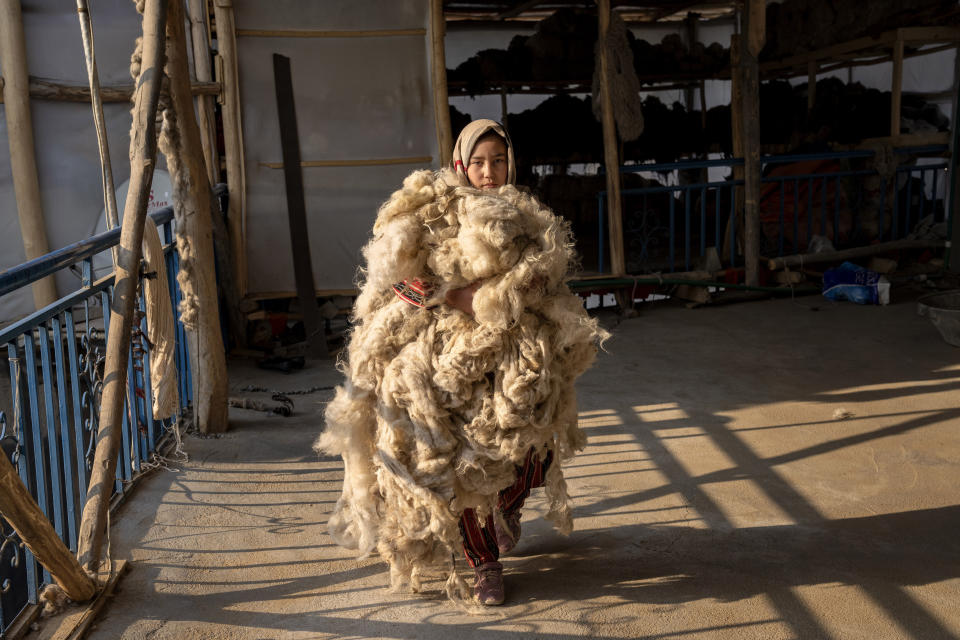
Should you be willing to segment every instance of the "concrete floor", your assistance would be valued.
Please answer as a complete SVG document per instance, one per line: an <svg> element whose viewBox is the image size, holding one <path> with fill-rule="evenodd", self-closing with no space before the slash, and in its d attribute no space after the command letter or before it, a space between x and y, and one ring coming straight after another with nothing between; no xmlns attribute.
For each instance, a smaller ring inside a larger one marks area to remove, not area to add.
<svg viewBox="0 0 960 640"><path fill-rule="evenodd" d="M297 416L287 419L234 409L230 434L218 439L187 438L190 461L152 475L113 521L112 550L133 563L91 637L96 639L271 638L576 638L916 638L960 638L960 349L948 347L909 301L885 307L864 307L811 297L693 310L667 305L643 309L639 317L621 322L598 363L578 384L582 422L589 433L589 447L565 469L576 505L574 534L560 538L543 519L542 493L535 491L524 512L522 542L506 560L508 603L481 616L464 615L438 594L438 582L426 594L388 593L386 566L375 559L360 562L332 544L323 527L340 489L341 465L310 450L329 391L297 397ZM282 390L336 383L340 376L326 363L290 376L263 372L237 361L231 370L233 390L253 382Z"/></svg>

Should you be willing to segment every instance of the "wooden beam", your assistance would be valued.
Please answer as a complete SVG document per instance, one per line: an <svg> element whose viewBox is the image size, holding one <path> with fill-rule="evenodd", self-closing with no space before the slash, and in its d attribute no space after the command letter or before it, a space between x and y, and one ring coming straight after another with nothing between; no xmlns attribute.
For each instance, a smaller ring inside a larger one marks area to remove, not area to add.
<svg viewBox="0 0 960 640"><path fill-rule="evenodd" d="M273 54L276 99L282 151L284 158L284 172L288 219L295 279L307 340L310 346L310 354L316 357L328 357L329 353L326 342L325 329L320 317L315 293L306 209L300 162L300 151L290 59L280 54Z"/></svg>
<svg viewBox="0 0 960 640"><path fill-rule="evenodd" d="M415 36L425 36L427 31L423 28L405 29L357 30L296 30L292 29L276 30L252 29L236 29L236 37L303 38L357 38L380 37Z"/></svg>
<svg viewBox="0 0 960 640"><path fill-rule="evenodd" d="M201 82L211 82L213 78L207 23L207 0L189 0L189 6L194 67L197 80ZM197 108L201 137L209 182L212 186L219 182L219 156L217 144L214 100L213 96L199 96Z"/></svg>
<svg viewBox="0 0 960 640"><path fill-rule="evenodd" d="M416 157L390 158L370 159L342 160L309 160L300 162L300 166L304 168L329 167L353 167L382 166L408 164L430 164L433 160L433 156L418 156ZM259 162L258 166L271 169L284 169L284 162ZM442 164L448 164L449 160Z"/></svg>
<svg viewBox="0 0 960 640"><path fill-rule="evenodd" d="M948 200L948 212L947 245L944 258L947 270L955 274L960 274L960 223L956 220L960 212L960 161L960 150L960 126L958 126L960 110L960 47L956 49L953 85L954 96L952 108L950 139L950 184Z"/></svg>
<svg viewBox="0 0 960 640"><path fill-rule="evenodd" d="M234 279L239 297L247 292L247 272L245 232L245 171L243 159L242 130L235 26L232 0L214 0L214 10L216 26L220 80L223 85L222 102L222 114L227 180L229 194L227 224L231 243Z"/></svg>
<svg viewBox="0 0 960 640"><path fill-rule="evenodd" d="M132 321L141 259L143 230L156 160L156 115L162 81L167 0L146 0L143 13L142 60L134 103L130 147L131 162L128 194L125 205L111 311L96 448L87 497L82 516L78 544L78 555L83 566L90 571L96 571L100 565L110 500L115 481L121 434Z"/></svg>
<svg viewBox="0 0 960 640"><path fill-rule="evenodd" d="M893 251L918 250L939 248L944 246L944 242L940 240L899 240L842 250L780 257L767 260L767 265L770 270L774 270L818 263L835 262L880 254Z"/></svg>
<svg viewBox="0 0 960 640"><path fill-rule="evenodd" d="M759 207L761 179L759 112L759 67L757 57L764 44L765 24L765 0L747 0L745 14L746 20L747 46L741 46L743 142L744 162L744 226L745 285L759 286L759 236L760 230Z"/></svg>
<svg viewBox="0 0 960 640"><path fill-rule="evenodd" d="M89 86L60 84L34 78L29 79L29 94L31 98L42 100L85 103L91 101L91 91ZM101 99L103 103L129 103L134 93L134 84L125 85L100 86ZM191 86L192 93L198 96L218 96L222 90L219 82L195 82ZM4 103L4 82L0 78L0 103Z"/></svg>
<svg viewBox="0 0 960 640"><path fill-rule="evenodd" d="M900 134L902 95L903 68L904 48L904 40L898 36L893 44L893 66L891 82L891 107L890 136L896 136Z"/></svg>
<svg viewBox="0 0 960 640"><path fill-rule="evenodd" d="M46 623L41 634L41 640L83 640L94 627L98 619L98 615L109 601L119 581L129 568L128 560L120 559L110 572L100 571L99 578L104 586L96 598L80 610L71 610L52 619Z"/></svg>
<svg viewBox="0 0 960 640"><path fill-rule="evenodd" d="M494 16L494 20L501 21L515 17L524 12L532 9L543 3L544 0L526 0L517 2L509 9L502 11Z"/></svg>
<svg viewBox="0 0 960 640"><path fill-rule="evenodd" d="M430 32L431 42L431 62L435 120L439 151L440 165L445 167L451 164L453 145L450 117L445 56L445 25L442 0L431 0L430 10L431 24Z"/></svg>
<svg viewBox="0 0 960 640"><path fill-rule="evenodd" d="M0 514L17 533L25 545L48 571L70 599L79 602L87 601L96 594L98 587L95 581L85 572L71 552L63 543L48 519L27 490L5 453L0 452Z"/></svg>
<svg viewBox="0 0 960 640"><path fill-rule="evenodd" d="M195 106L189 87L189 72L183 6L181 0L170 0L166 30L166 71L176 126L175 131L164 130L161 142L176 190L181 196L177 218L178 253L180 264L178 279L182 291L181 318L191 335L192 377L196 390L193 398L197 427L203 434L222 433L228 429L228 391L226 362L220 325L211 213L211 187L207 180L200 131L195 115Z"/></svg>
<svg viewBox="0 0 960 640"><path fill-rule="evenodd" d="M732 150L734 158L742 158L744 153L743 130L743 118L742 114L743 104L740 36L732 33L730 46L731 72L731 118ZM735 233L742 235L743 229L742 223L744 194L743 189L732 187L734 191L734 205L727 222L723 239L723 259L732 262L737 252L737 245L736 238L731 238L731 227L735 226ZM743 180L744 170L742 165L735 165L732 170L734 182L739 182Z"/></svg>
<svg viewBox="0 0 960 640"><path fill-rule="evenodd" d="M602 44L606 42L611 16L610 0L597 0L598 10L598 48L600 55L600 93L602 112L602 122L607 193L609 239L612 276L620 276L626 272L623 242L622 209L620 188L621 182L619 164L617 136L610 92L611 69L607 48Z"/></svg>
<svg viewBox="0 0 960 640"><path fill-rule="evenodd" d="M20 0L0 0L0 55L4 77L6 100L4 109L15 198L24 251L27 260L33 260L49 252L46 226L43 215L30 103L28 69ZM31 284L36 309L40 309L56 301L58 297L53 276L49 276Z"/></svg>

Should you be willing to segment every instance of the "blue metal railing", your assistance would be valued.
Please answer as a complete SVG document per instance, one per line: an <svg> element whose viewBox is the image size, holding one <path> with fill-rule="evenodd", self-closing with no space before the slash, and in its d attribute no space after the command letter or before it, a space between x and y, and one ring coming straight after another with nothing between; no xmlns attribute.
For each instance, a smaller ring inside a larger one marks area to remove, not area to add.
<svg viewBox="0 0 960 640"><path fill-rule="evenodd" d="M944 144L893 149L895 154L938 158L934 163L895 165L882 176L876 168L857 167L875 156L874 150L766 156L761 159L765 175L761 179L762 254L782 256L786 251L801 252L816 234L827 238L837 247L899 239L909 234L920 219L938 211L938 190L949 182L938 179L948 167L948 160L939 161L948 149ZM729 179L623 189L624 241L630 273L648 270L676 271L680 267L690 271L695 258L705 256L710 238L720 258L724 255L722 242L727 242L726 265L737 267L737 189L743 187L743 180ZM720 167L730 169L743 165L743 158L730 158L621 166L621 173L669 173ZM598 192L598 272L605 272L606 212L606 191ZM777 170L793 164L820 161L848 165L828 170L817 168L796 174ZM892 203L886 200L892 186Z"/></svg>
<svg viewBox="0 0 960 640"><path fill-rule="evenodd" d="M0 330L0 346L5 344L10 374L10 413L0 412L0 443L25 484L66 545L74 551L94 453L114 278L112 274L94 281L94 257L119 244L120 230L116 228L0 273L0 297L63 269L80 267L80 287L46 307ZM192 400L190 372L185 329L175 316L175 360L179 397L177 411L161 420L154 420L150 368L150 346L147 336L146 302L139 286L128 361L128 381L121 432L122 437L114 496L122 496ZM40 587L52 579L0 518L0 634L29 603L36 603ZM168 290L175 310L182 298L177 280L179 258L174 242L172 210L169 206L149 216L161 231L168 277ZM140 274L140 285L155 274ZM226 188L218 184L217 195L222 198Z"/></svg>

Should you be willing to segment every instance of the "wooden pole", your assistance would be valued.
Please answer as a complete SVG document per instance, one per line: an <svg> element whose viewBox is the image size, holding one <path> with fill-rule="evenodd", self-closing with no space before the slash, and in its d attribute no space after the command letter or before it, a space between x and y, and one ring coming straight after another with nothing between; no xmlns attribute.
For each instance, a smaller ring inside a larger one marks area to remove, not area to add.
<svg viewBox="0 0 960 640"><path fill-rule="evenodd" d="M197 81L208 82L213 80L207 24L207 0L190 0L189 9L190 14L193 57ZM217 146L214 100L212 96L199 96L198 101L198 120L209 182L212 185L219 183L219 157Z"/></svg>
<svg viewBox="0 0 960 640"><path fill-rule="evenodd" d="M102 189L104 200L107 228L112 229L119 226L119 220L111 162L96 60L92 23L87 0L77 0L77 8L81 31L94 121L101 167ZM112 248L112 257L115 266L118 260L119 247Z"/></svg>
<svg viewBox="0 0 960 640"><path fill-rule="evenodd" d="M191 94L183 10L181 0L171 0L167 24L166 68L172 107L176 117L175 131L164 130L162 144L174 180L175 190L180 197L177 215L177 236L186 242L178 242L181 270L178 278L184 298L181 308L181 317L194 337L191 342L193 367L192 375L196 389L193 401L196 411L197 426L202 433L221 433L227 430L228 423L226 358L220 329L211 217L211 189L207 179L199 126L194 115L194 102Z"/></svg>
<svg viewBox="0 0 960 640"><path fill-rule="evenodd" d="M78 543L78 555L83 566L90 571L96 571L100 564L110 499L114 483L120 443L132 321L142 247L142 236L156 159L156 115L163 75L164 35L167 7L167 0L146 0L143 17L142 62L135 95L130 147L131 166L128 193L124 211L110 322L95 455L86 502L83 510Z"/></svg>
<svg viewBox="0 0 960 640"><path fill-rule="evenodd" d="M453 151L453 143L450 118L445 57L445 19L441 0L431 0L431 19L432 75L434 94L435 119L439 149L440 165L445 167L450 165Z"/></svg>
<svg viewBox="0 0 960 640"><path fill-rule="evenodd" d="M224 148L229 199L227 221L232 250L234 279L238 295L242 297L247 291L245 228L245 176L243 163L241 115L240 110L239 83L236 49L236 32L232 0L214 0L214 6L218 51L218 69L222 74L220 81L223 87L221 112L223 124Z"/></svg>
<svg viewBox="0 0 960 640"><path fill-rule="evenodd" d="M770 270L795 267L828 262L835 262L882 254L887 252L932 249L940 248L946 245L942 240L898 240L888 242L842 250L816 253L800 254L768 259L767 264Z"/></svg>
<svg viewBox="0 0 960 640"><path fill-rule="evenodd" d="M37 559L51 574L56 582L71 600L82 602L91 599L98 590L97 583L82 568L77 560L61 540L47 518L24 486L6 455L0 451L0 513L15 531Z"/></svg>
<svg viewBox="0 0 960 640"><path fill-rule="evenodd" d="M748 0L745 15L748 47L741 47L742 86L743 109L742 107L744 150L744 227L745 285L759 286L759 209L761 170L760 158L759 101L759 76L758 55L764 44L765 28L765 0Z"/></svg>
<svg viewBox="0 0 960 640"><path fill-rule="evenodd" d="M734 33L731 37L730 52L731 64L731 111L732 153L735 158L743 158L744 152L742 107L743 107L741 55L740 35ZM736 238L731 238L731 225L735 223L735 235L743 235L743 214L744 192L743 188L733 187L735 196L732 210L725 229L723 241L723 257L732 263L737 251L737 245ZM744 170L742 166L735 165L732 172L735 183L744 180Z"/></svg>
<svg viewBox="0 0 960 640"><path fill-rule="evenodd" d="M26 260L35 259L49 252L49 247L42 207L36 160L29 92L29 80L20 0L0 0L0 59L3 73L5 102L5 115L15 198ZM53 275L33 283L32 288L35 305L38 310L56 301L58 297Z"/></svg>
<svg viewBox="0 0 960 640"><path fill-rule="evenodd" d="M29 96L34 99L67 102L91 102L91 92L89 86L68 85L32 78L29 81ZM135 88L133 84L127 85L116 85L100 86L99 91L103 103L129 103L133 96ZM191 86L194 95L203 96L218 96L221 92L221 84L216 82L194 82ZM0 82L0 103L4 102L3 82Z"/></svg>
<svg viewBox="0 0 960 640"><path fill-rule="evenodd" d="M894 42L892 60L893 68L892 72L891 99L891 120L890 135L893 137L899 136L900 132L901 117L903 66L904 52L904 40L898 28L896 38Z"/></svg>
<svg viewBox="0 0 960 640"><path fill-rule="evenodd" d="M626 273L623 243L621 194L617 136L610 92L610 63L607 49L605 45L609 28L611 11L610 0L597 0L599 29L598 42L601 75L600 88L607 194L610 255L612 276L620 276Z"/></svg>

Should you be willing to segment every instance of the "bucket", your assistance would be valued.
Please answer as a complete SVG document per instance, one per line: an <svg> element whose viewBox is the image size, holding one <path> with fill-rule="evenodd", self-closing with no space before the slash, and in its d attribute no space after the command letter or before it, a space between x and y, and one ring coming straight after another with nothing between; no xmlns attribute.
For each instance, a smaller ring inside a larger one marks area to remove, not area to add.
<svg viewBox="0 0 960 640"><path fill-rule="evenodd" d="M918 306L917 311L919 315L928 317L948 344L960 347L960 289L931 294L920 297L917 301Z"/></svg>

